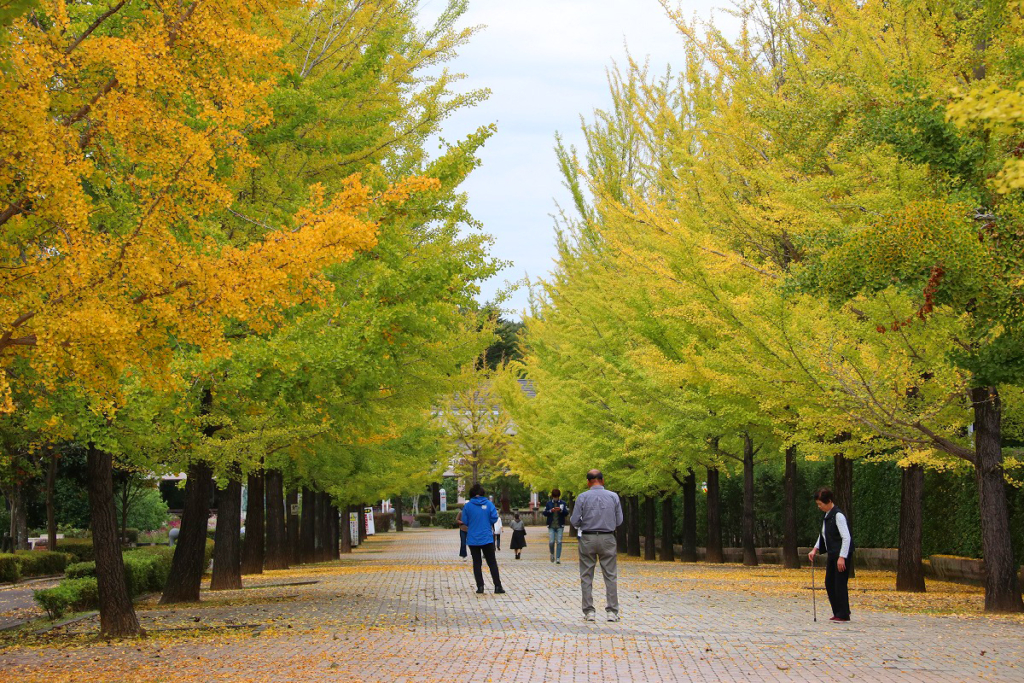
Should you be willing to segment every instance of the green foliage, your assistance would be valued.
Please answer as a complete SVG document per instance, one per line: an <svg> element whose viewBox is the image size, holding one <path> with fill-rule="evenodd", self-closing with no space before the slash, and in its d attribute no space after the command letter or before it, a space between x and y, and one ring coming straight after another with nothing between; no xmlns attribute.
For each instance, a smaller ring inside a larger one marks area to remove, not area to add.
<svg viewBox="0 0 1024 683"><path fill-rule="evenodd" d="M433 525L442 528L452 528L456 526L455 522L457 514L457 511L447 510L449 511L439 511L434 514L433 519Z"/></svg>
<svg viewBox="0 0 1024 683"><path fill-rule="evenodd" d="M57 619L69 611L80 611L97 608L99 604L98 586L95 578L88 577L76 579L66 579L54 588L34 590L34 598L38 604L46 610L51 619Z"/></svg>
<svg viewBox="0 0 1024 683"><path fill-rule="evenodd" d="M423 513L415 515L415 521L418 522L421 527L427 527L431 526L432 519L430 514Z"/></svg>
<svg viewBox="0 0 1024 683"><path fill-rule="evenodd" d="M18 581L21 577L20 562L15 554L6 554L0 554L0 583L13 583Z"/></svg>
<svg viewBox="0 0 1024 683"><path fill-rule="evenodd" d="M65 538L59 542L60 551L72 555L75 561L80 562L84 562L93 561L95 558L92 540L91 538L73 539Z"/></svg>
<svg viewBox="0 0 1024 683"><path fill-rule="evenodd" d="M127 522L129 527L144 531L153 531L162 527L169 520L168 508L158 488L151 488L143 491L132 503L129 507ZM118 509L119 518L120 513Z"/></svg>
<svg viewBox="0 0 1024 683"><path fill-rule="evenodd" d="M21 566L21 573L23 577L56 575L64 573L65 569L72 557L69 553L61 551L23 551L15 555Z"/></svg>
<svg viewBox="0 0 1024 683"><path fill-rule="evenodd" d="M75 579L89 577L95 577L96 571L96 565L93 560L88 562L79 562L68 565L65 571L66 578Z"/></svg>

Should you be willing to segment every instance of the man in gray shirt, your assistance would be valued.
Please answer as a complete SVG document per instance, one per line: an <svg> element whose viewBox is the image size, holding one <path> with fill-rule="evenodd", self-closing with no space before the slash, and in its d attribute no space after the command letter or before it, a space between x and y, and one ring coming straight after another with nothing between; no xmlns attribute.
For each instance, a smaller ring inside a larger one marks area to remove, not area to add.
<svg viewBox="0 0 1024 683"><path fill-rule="evenodd" d="M619 495L604 488L603 474L597 469L587 472L588 489L577 497L570 521L579 531L579 566L582 589L582 605L585 621L595 621L595 610L593 600L593 581L596 564L600 562L606 588L606 607L607 621L619 622L619 608L617 596L617 545L614 531L624 521Z"/></svg>

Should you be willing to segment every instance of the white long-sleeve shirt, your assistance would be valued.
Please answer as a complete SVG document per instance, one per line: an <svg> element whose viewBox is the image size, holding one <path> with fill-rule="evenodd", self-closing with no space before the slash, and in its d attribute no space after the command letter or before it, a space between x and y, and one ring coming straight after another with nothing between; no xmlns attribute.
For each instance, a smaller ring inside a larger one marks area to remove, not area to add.
<svg viewBox="0 0 1024 683"><path fill-rule="evenodd" d="M493 524L493 533L496 535L500 535L502 532L502 526L503 528L501 517L499 516L497 521Z"/></svg>
<svg viewBox="0 0 1024 683"><path fill-rule="evenodd" d="M844 559L848 557L851 541L851 536L847 520L845 516L842 512L837 512L835 516L836 525L842 539L842 543L839 555ZM814 547L818 550L828 552L829 548L823 548L819 547L826 538L826 527L823 519L821 533Z"/></svg>

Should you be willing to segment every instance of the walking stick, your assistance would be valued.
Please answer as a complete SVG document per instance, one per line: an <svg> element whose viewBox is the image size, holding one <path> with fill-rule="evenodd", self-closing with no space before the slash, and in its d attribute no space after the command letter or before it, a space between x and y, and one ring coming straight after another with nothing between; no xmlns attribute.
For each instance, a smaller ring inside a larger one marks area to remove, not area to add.
<svg viewBox="0 0 1024 683"><path fill-rule="evenodd" d="M813 617L814 622L816 622L816 593L815 574L816 556L812 560L812 595Z"/></svg>

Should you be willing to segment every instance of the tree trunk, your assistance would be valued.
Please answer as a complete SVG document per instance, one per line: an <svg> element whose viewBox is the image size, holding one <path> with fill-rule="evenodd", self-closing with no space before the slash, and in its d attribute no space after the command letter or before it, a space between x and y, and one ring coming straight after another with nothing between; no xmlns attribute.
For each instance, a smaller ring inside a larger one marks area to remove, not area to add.
<svg viewBox="0 0 1024 683"><path fill-rule="evenodd" d="M329 496L326 492L317 492L317 508L318 532L317 555L318 562L323 562L331 560L331 549L333 545L333 526L331 525L330 514L331 507L330 503Z"/></svg>
<svg viewBox="0 0 1024 683"><path fill-rule="evenodd" d="M287 523L287 554L289 565L297 565L301 563L300 522L300 518L297 511L293 513L294 506L298 506L298 493L295 489L287 492L285 511Z"/></svg>
<svg viewBox="0 0 1024 683"><path fill-rule="evenodd" d="M915 592L926 592L925 579L922 561L922 548L924 471L922 466L916 464L902 469L901 480L901 504L899 524L899 539L896 589L900 591Z"/></svg>
<svg viewBox="0 0 1024 683"><path fill-rule="evenodd" d="M199 601L202 578L206 568L205 555L209 514L209 506L212 489L212 470L206 463L196 462L189 465L185 488L184 506L179 532L174 551L171 568L160 602L164 604Z"/></svg>
<svg viewBox="0 0 1024 683"><path fill-rule="evenodd" d="M49 451L49 458L46 481L47 542L47 550L52 551L57 551L57 527L55 507L55 484L57 476L58 466L58 457L56 452L52 447Z"/></svg>
<svg viewBox="0 0 1024 683"><path fill-rule="evenodd" d="M332 529L331 538L332 560L337 560L340 556L340 512L339 508L332 503L330 507L331 513L331 525Z"/></svg>
<svg viewBox="0 0 1024 683"><path fill-rule="evenodd" d="M633 495L627 497L628 509L628 518L627 522L628 526L627 551L629 556L641 557L640 532L640 519L639 500L637 496Z"/></svg>
<svg viewBox="0 0 1024 683"><path fill-rule="evenodd" d="M753 441L751 436L744 434L744 452L743 456L744 482L743 510L742 525L743 563L746 566L758 566L755 543L754 474L754 456Z"/></svg>
<svg viewBox="0 0 1024 683"><path fill-rule="evenodd" d="M796 446L792 445L785 450L784 497L783 533L783 563L785 568L800 568L800 561L798 547L796 513Z"/></svg>
<svg viewBox="0 0 1024 683"><path fill-rule="evenodd" d="M22 487L19 483L15 482L12 486L8 497L8 501L10 506L10 533L12 545L12 551L27 549L27 527L25 509L25 502Z"/></svg>
<svg viewBox="0 0 1024 683"><path fill-rule="evenodd" d="M403 517L404 511L403 497L399 494L394 505L395 515L396 532L404 532L404 521ZM347 520L345 520L346 524Z"/></svg>
<svg viewBox="0 0 1024 683"><path fill-rule="evenodd" d="M682 521L683 531L681 561L686 562L697 562L696 539L696 488L695 473L690 468L683 482L683 517Z"/></svg>
<svg viewBox="0 0 1024 683"><path fill-rule="evenodd" d="M708 537L706 549L706 562L719 563L725 562L722 547L722 538L720 508L720 495L719 478L720 474L717 468L708 468L707 477L707 517Z"/></svg>
<svg viewBox="0 0 1024 683"><path fill-rule="evenodd" d="M509 486L506 478L503 478L500 490L500 494L501 512L504 514L511 514L511 500L509 490Z"/></svg>
<svg viewBox="0 0 1024 683"><path fill-rule="evenodd" d="M430 485L431 489L431 498L432 512L436 512L440 510L440 496L441 484L435 482ZM476 464L474 464L474 483L478 483L476 468Z"/></svg>
<svg viewBox="0 0 1024 683"><path fill-rule="evenodd" d="M266 534L266 548L265 567L269 570L288 568L289 564L288 560L286 518L285 514L283 488L283 476L279 470L267 470L265 476Z"/></svg>
<svg viewBox="0 0 1024 683"><path fill-rule="evenodd" d="M852 499L853 483L853 461L840 454L835 454L834 459L834 481L833 490L835 503L847 518L851 529L853 528L853 503Z"/></svg>
<svg viewBox="0 0 1024 683"><path fill-rule="evenodd" d="M352 541L350 517L352 510L351 505L346 505L341 508L342 514L340 534L340 554L347 554L352 552Z"/></svg>
<svg viewBox="0 0 1024 683"><path fill-rule="evenodd" d="M1001 447L1001 403L997 388L992 386L971 389L971 394L975 417L976 478L978 487L984 561L986 574L985 587L985 610L991 612L1020 612L1024 611L1012 546Z"/></svg>
<svg viewBox="0 0 1024 683"><path fill-rule="evenodd" d="M240 478L232 477L219 499L215 534L214 561L211 590L230 590L242 588L240 556L241 496L241 485Z"/></svg>
<svg viewBox="0 0 1024 683"><path fill-rule="evenodd" d="M315 515L316 510L315 493L308 487L302 487L301 504L300 539L300 556L302 564L313 562L315 557L316 530Z"/></svg>
<svg viewBox="0 0 1024 683"><path fill-rule="evenodd" d="M660 561L674 562L674 522L673 501L672 496L666 493L662 499L662 525L661 544Z"/></svg>
<svg viewBox="0 0 1024 683"><path fill-rule="evenodd" d="M263 573L265 550L265 479L262 470L248 475L248 501L246 517L246 533L241 552L241 574L246 575Z"/></svg>
<svg viewBox="0 0 1024 683"><path fill-rule="evenodd" d="M644 559L653 561L657 559L656 541L656 502L654 498L650 496L645 496L643 507L644 534L645 538L644 549Z"/></svg>
<svg viewBox="0 0 1024 683"><path fill-rule="evenodd" d="M113 494L113 468L112 457L108 452L98 450L91 442L87 450L88 491L96 575L98 587L101 635L123 637L139 635L141 630L126 583Z"/></svg>

